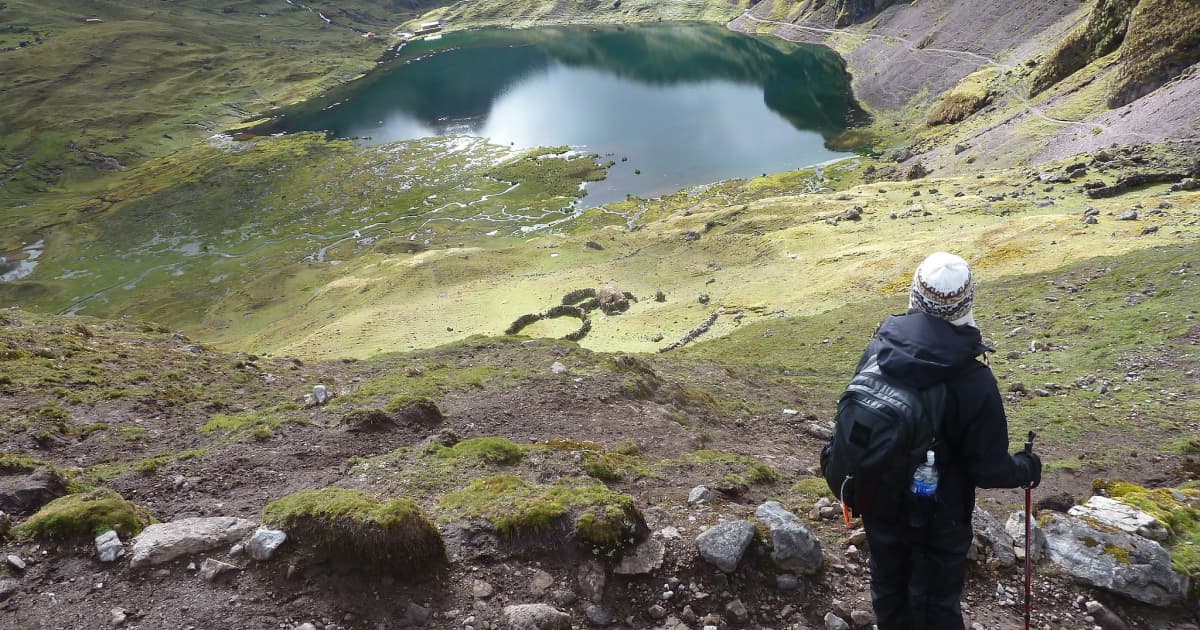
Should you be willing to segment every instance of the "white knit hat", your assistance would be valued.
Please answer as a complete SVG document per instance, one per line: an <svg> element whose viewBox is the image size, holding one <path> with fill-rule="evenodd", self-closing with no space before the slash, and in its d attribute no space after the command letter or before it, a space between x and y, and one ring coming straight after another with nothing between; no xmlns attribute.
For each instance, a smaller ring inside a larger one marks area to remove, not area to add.
<svg viewBox="0 0 1200 630"><path fill-rule="evenodd" d="M909 307L948 321L953 325L977 327L973 314L974 281L967 262L959 256L943 252L935 252L927 257L915 271L909 299Z"/></svg>

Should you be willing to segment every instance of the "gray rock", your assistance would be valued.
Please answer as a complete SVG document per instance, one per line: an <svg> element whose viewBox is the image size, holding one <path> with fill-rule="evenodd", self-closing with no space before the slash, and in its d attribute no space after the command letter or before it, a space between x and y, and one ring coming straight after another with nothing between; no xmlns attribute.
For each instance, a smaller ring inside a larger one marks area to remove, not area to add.
<svg viewBox="0 0 1200 630"><path fill-rule="evenodd" d="M534 571L530 579L529 586L530 593L536 597L540 597L554 584L554 576L543 570L538 569Z"/></svg>
<svg viewBox="0 0 1200 630"><path fill-rule="evenodd" d="M17 555L10 554L6 556L6 563L12 568L18 571L24 571L26 568L26 562Z"/></svg>
<svg viewBox="0 0 1200 630"><path fill-rule="evenodd" d="M0 511L0 539L2 539L8 535L12 527L12 519L8 514L1 510Z"/></svg>
<svg viewBox="0 0 1200 630"><path fill-rule="evenodd" d="M1138 210L1134 209L1118 214L1115 218L1115 220L1122 221L1130 221L1137 220L1139 216Z"/></svg>
<svg viewBox="0 0 1200 630"><path fill-rule="evenodd" d="M1104 606L1099 602L1093 600L1086 602L1085 607L1088 614L1095 620L1095 624L1099 626L1104 630L1129 630L1129 626L1120 617Z"/></svg>
<svg viewBox="0 0 1200 630"><path fill-rule="evenodd" d="M688 503L690 505L711 501L716 495L707 486L701 485L695 487L689 492Z"/></svg>
<svg viewBox="0 0 1200 630"><path fill-rule="evenodd" d="M112 562L125 554L125 550L121 542L117 533L113 530L108 530L95 538L94 542L98 557L101 562Z"/></svg>
<svg viewBox="0 0 1200 630"><path fill-rule="evenodd" d="M1069 515L1101 523L1120 530L1155 540L1164 541L1170 537L1170 531L1151 515L1113 499L1101 496L1092 496L1084 504L1071 507L1068 512Z"/></svg>
<svg viewBox="0 0 1200 630"><path fill-rule="evenodd" d="M602 606L593 604L587 607L585 611L585 618L590 625L599 626L606 626L612 623L615 618L613 614L606 608Z"/></svg>
<svg viewBox="0 0 1200 630"><path fill-rule="evenodd" d="M318 404L324 404L328 399L328 392L326 387L322 384L319 384L314 386L312 394L314 401Z"/></svg>
<svg viewBox="0 0 1200 630"><path fill-rule="evenodd" d="M206 581L213 582L221 575L228 572L239 570L239 567L220 561L210 558L206 558L199 569L200 576Z"/></svg>
<svg viewBox="0 0 1200 630"><path fill-rule="evenodd" d="M976 506L972 516L972 523L976 539L990 554L1001 567L1012 567L1017 565L1013 539L1009 534L990 513Z"/></svg>
<svg viewBox="0 0 1200 630"><path fill-rule="evenodd" d="M701 555L706 561L726 572L733 572L737 566L755 534L755 525L747 521L728 521L717 524L700 534L696 540L696 544Z"/></svg>
<svg viewBox="0 0 1200 630"><path fill-rule="evenodd" d="M37 470L25 476L0 475L0 510L17 515L31 513L53 500L66 494L66 484L59 474L50 470Z"/></svg>
<svg viewBox="0 0 1200 630"><path fill-rule="evenodd" d="M565 374L568 370L566 366L562 362L555 361L550 368L551 372L555 374Z"/></svg>
<svg viewBox="0 0 1200 630"><path fill-rule="evenodd" d="M769 501L756 508L755 515L759 521L767 525L772 549L771 559L777 566L785 570L809 574L815 573L821 568L823 557L820 541L794 514L788 511L779 502Z"/></svg>
<svg viewBox="0 0 1200 630"><path fill-rule="evenodd" d="M292 630L317 630L316 626L310 622L306 622L296 626Z"/></svg>
<svg viewBox="0 0 1200 630"><path fill-rule="evenodd" d="M776 589L782 592L790 592L796 590L800 584L799 579L796 575L789 573L784 573L776 576Z"/></svg>
<svg viewBox="0 0 1200 630"><path fill-rule="evenodd" d="M3 601L18 591L20 583L14 579L0 579L0 601Z"/></svg>
<svg viewBox="0 0 1200 630"><path fill-rule="evenodd" d="M549 593L549 600L554 603L557 607L563 608L567 608L572 606L578 602L578 596L574 591L567 589L555 589Z"/></svg>
<svg viewBox="0 0 1200 630"><path fill-rule="evenodd" d="M1045 519L1043 525L1047 540L1047 554L1050 560L1059 565L1076 581L1132 598L1156 606L1170 606L1182 602L1187 591L1188 579L1174 572L1168 554L1157 542L1118 530L1102 531L1082 519L1050 513Z"/></svg>
<svg viewBox="0 0 1200 630"><path fill-rule="evenodd" d="M419 605L414 602L410 602L406 609L402 625L415 626L419 627L424 626L428 623L430 616L430 611L424 607Z"/></svg>
<svg viewBox="0 0 1200 630"><path fill-rule="evenodd" d="M649 538L643 542L627 552L623 557L613 572L619 575L641 575L651 573L662 566L665 553L665 545L655 538Z"/></svg>
<svg viewBox="0 0 1200 630"><path fill-rule="evenodd" d="M1006 521L1005 530L1013 539L1014 550L1024 554L1024 523L1025 513L1024 510L1011 514ZM1032 562L1038 562L1044 554L1046 539L1045 534L1037 523L1035 518L1030 524L1032 538L1030 548Z"/></svg>
<svg viewBox="0 0 1200 630"><path fill-rule="evenodd" d="M649 607L647 612L651 618L658 619L662 619L668 615L667 610L662 606L658 604L654 604Z"/></svg>
<svg viewBox="0 0 1200 630"><path fill-rule="evenodd" d="M853 610L850 614L852 623L857 627L869 627L876 623L876 618L872 612L863 610Z"/></svg>
<svg viewBox="0 0 1200 630"><path fill-rule="evenodd" d="M489 583L483 580L474 580L472 583L472 596L477 599L486 599L491 597L495 591L494 587Z"/></svg>
<svg viewBox="0 0 1200 630"><path fill-rule="evenodd" d="M1098 218L1093 215L1088 215L1083 218L1082 221L1085 224L1090 225L1094 225L1099 223Z"/></svg>
<svg viewBox="0 0 1200 630"><path fill-rule="evenodd" d="M735 622L739 624L745 623L749 618L749 612L744 603L739 599L735 599L726 604L725 609L727 615Z"/></svg>
<svg viewBox="0 0 1200 630"><path fill-rule="evenodd" d="M110 624L114 626L119 626L125 623L127 617L125 609L121 608L114 608L110 610Z"/></svg>
<svg viewBox="0 0 1200 630"><path fill-rule="evenodd" d="M570 616L546 604L525 604L508 606L503 609L503 615L509 627L515 630L570 630Z"/></svg>
<svg viewBox="0 0 1200 630"><path fill-rule="evenodd" d="M254 560L263 561L269 560L275 552L286 540L288 536L284 532L263 527L259 527L249 539L247 546L250 555Z"/></svg>
<svg viewBox="0 0 1200 630"><path fill-rule="evenodd" d="M601 601L607 578L604 566L596 560L587 560L580 565L577 581L580 588L581 594L584 598L596 602Z"/></svg>
<svg viewBox="0 0 1200 630"><path fill-rule="evenodd" d="M850 625L842 618L832 612L828 612L824 617L824 619L826 630L850 630Z"/></svg>
<svg viewBox="0 0 1200 630"><path fill-rule="evenodd" d="M133 540L130 567L137 568L161 564L186 555L202 552L230 544L249 534L255 527L255 522L235 517L197 517L150 525Z"/></svg>

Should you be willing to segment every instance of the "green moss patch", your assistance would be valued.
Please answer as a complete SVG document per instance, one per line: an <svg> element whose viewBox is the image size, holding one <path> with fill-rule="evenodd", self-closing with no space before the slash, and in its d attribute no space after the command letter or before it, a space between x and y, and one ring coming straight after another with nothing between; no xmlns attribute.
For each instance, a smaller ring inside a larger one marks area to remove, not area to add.
<svg viewBox="0 0 1200 630"><path fill-rule="evenodd" d="M435 446L431 448L431 452L439 457L447 459L455 459L470 458L491 464L508 465L519 463L524 456L525 451L522 447L504 438L494 437L474 438L462 441L451 447Z"/></svg>
<svg viewBox="0 0 1200 630"><path fill-rule="evenodd" d="M1200 488L1187 485L1176 488L1162 488L1148 489L1132 483L1123 481L1109 481L1094 483L1095 489L1105 491L1109 497L1142 511L1156 519L1172 533L1166 545L1174 569L1195 581L1200 575ZM1111 553L1120 560L1121 556ZM1129 562L1127 555L1123 561Z"/></svg>
<svg viewBox="0 0 1200 630"><path fill-rule="evenodd" d="M443 498L438 508L457 518L480 518L488 521L507 539L517 539L545 535L561 528L571 532L579 543L597 553L611 552L633 543L644 523L630 496L612 491L599 484L576 485L565 482L549 486L530 484L513 475L500 475L475 481L466 487Z"/></svg>
<svg viewBox="0 0 1200 630"><path fill-rule="evenodd" d="M408 576L415 575L445 561L444 543L437 529L413 501L404 498L382 501L362 491L330 487L321 489L299 492L272 502L263 509L262 523L284 530L296 543L307 547L323 558L343 558L376 571Z"/></svg>
<svg viewBox="0 0 1200 630"><path fill-rule="evenodd" d="M132 536L138 534L153 520L145 509L125 499L110 489L97 489L91 491L63 496L49 503L15 529L18 536L47 541L62 541L91 538L111 528L123 536Z"/></svg>
<svg viewBox="0 0 1200 630"><path fill-rule="evenodd" d="M700 450L685 455L678 460L667 462L668 467L689 467L700 468L706 473L715 475L724 473L720 482L721 489L737 493L743 492L752 485L771 483L778 479L778 473L767 464L753 457L713 450Z"/></svg>

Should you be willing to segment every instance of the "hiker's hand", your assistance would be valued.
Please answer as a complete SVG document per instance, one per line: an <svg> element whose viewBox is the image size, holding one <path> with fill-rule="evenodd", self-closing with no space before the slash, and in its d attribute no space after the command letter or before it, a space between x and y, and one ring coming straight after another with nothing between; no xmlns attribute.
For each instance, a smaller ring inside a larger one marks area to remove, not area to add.
<svg viewBox="0 0 1200 630"><path fill-rule="evenodd" d="M1023 487L1032 488L1036 488L1040 484L1042 469L1042 463L1038 455L1032 452L1021 451L1013 454L1013 458L1017 461L1019 466L1023 468L1027 482Z"/></svg>

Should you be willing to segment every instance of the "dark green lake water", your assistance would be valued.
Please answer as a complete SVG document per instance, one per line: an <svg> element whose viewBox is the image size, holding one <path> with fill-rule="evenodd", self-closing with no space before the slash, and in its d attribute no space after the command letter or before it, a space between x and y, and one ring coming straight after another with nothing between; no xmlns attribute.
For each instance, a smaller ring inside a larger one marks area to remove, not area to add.
<svg viewBox="0 0 1200 630"><path fill-rule="evenodd" d="M714 26L673 24L632 27L495 30L453 33L435 41L412 42L375 72L341 90L284 113L275 131L327 130L337 137L367 137L373 143L455 134L474 135L517 148L567 145L617 161L606 181L588 184L585 207L622 199L628 194L655 196L693 185L809 166L847 155L826 145L862 115L854 104L842 62L830 49L740 35Z"/></svg>

